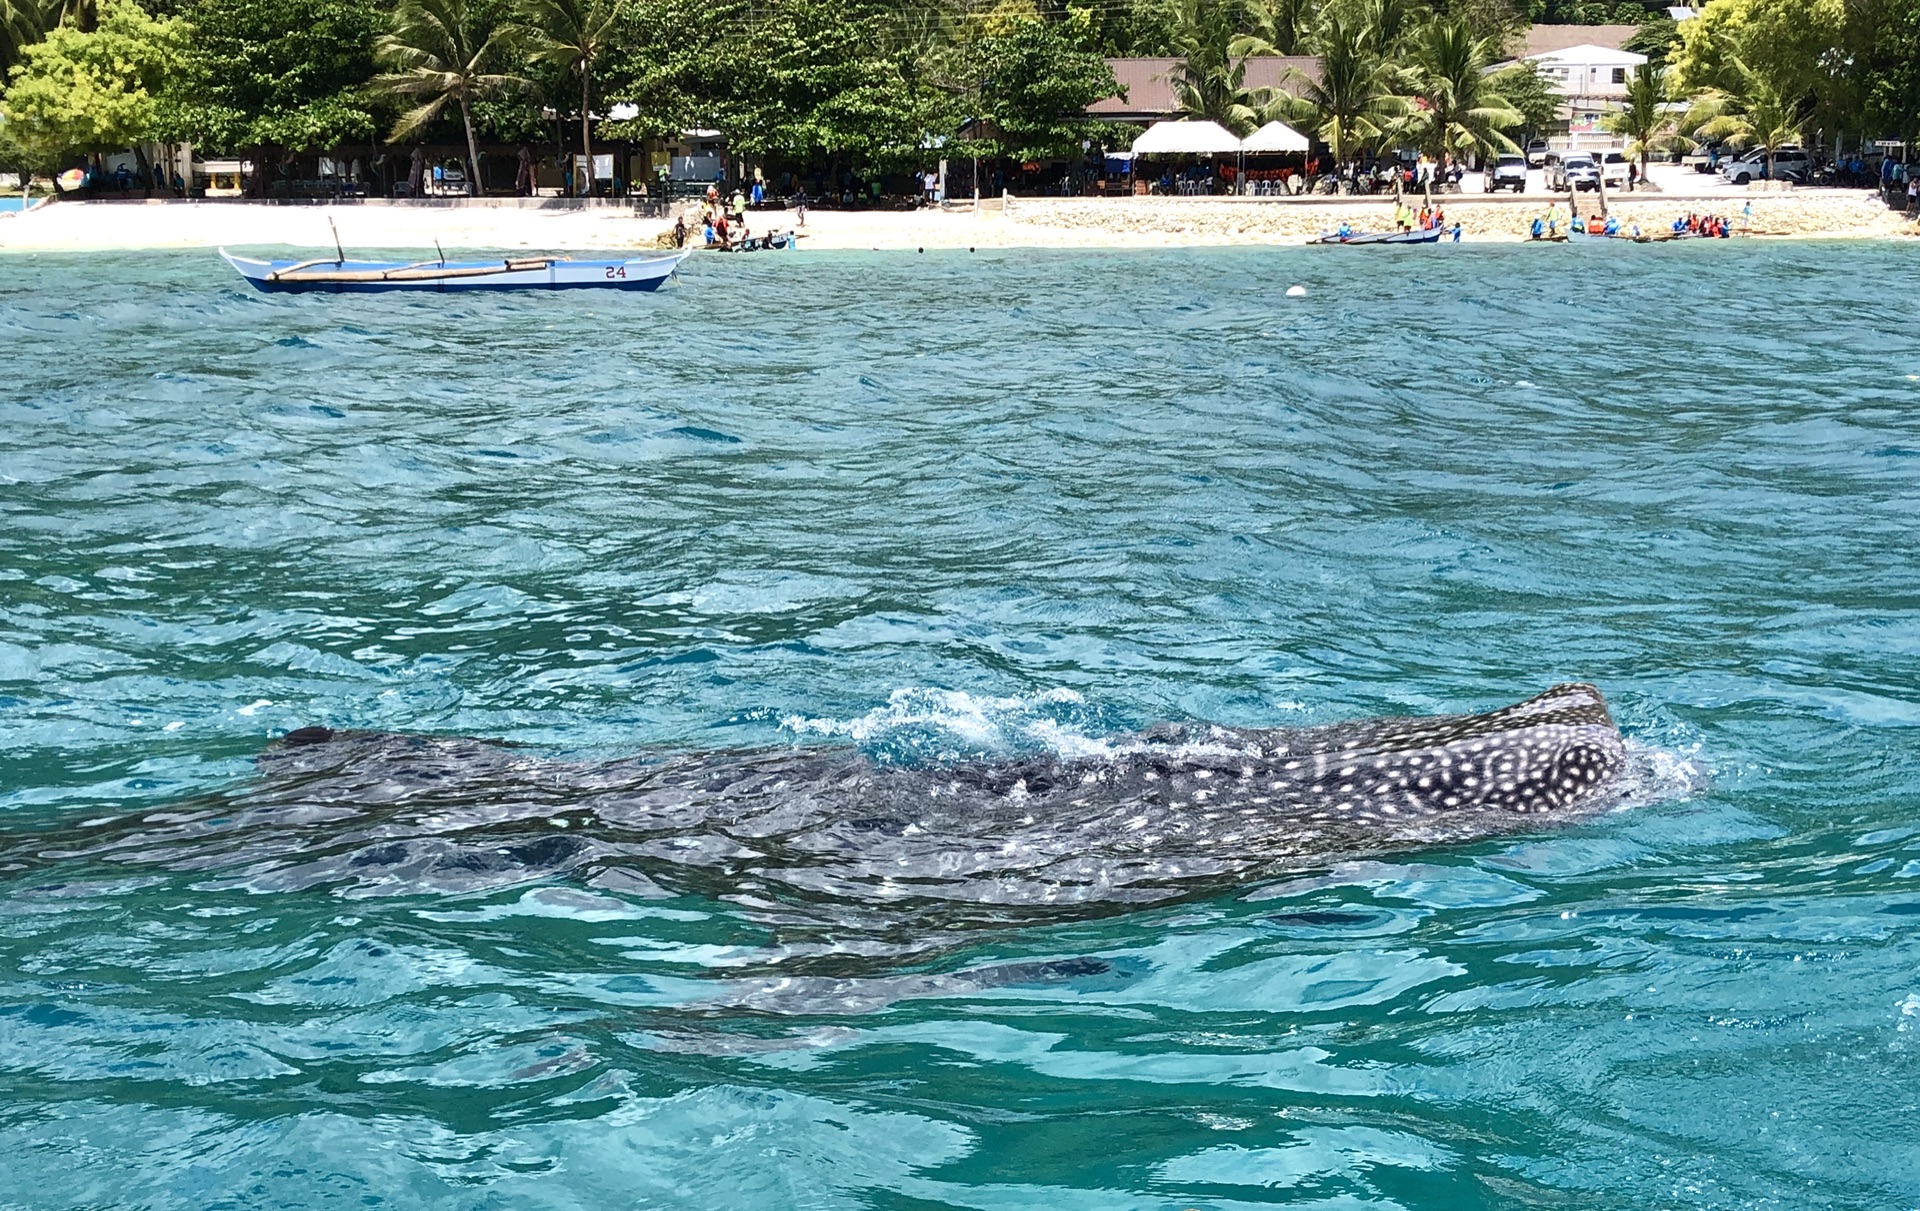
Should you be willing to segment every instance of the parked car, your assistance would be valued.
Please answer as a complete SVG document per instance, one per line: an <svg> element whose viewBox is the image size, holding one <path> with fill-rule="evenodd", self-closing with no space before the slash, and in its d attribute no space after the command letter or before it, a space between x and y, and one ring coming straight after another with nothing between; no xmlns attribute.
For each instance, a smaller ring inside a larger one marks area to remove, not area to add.
<svg viewBox="0 0 1920 1211"><path fill-rule="evenodd" d="M431 187L434 192L441 194L464 194L468 192L465 167L456 163L438 167L434 170Z"/></svg>
<svg viewBox="0 0 1920 1211"><path fill-rule="evenodd" d="M1524 156L1526 164L1530 167L1543 167L1549 150L1547 142L1543 139L1536 138L1529 141L1525 147Z"/></svg>
<svg viewBox="0 0 1920 1211"><path fill-rule="evenodd" d="M1793 146L1783 146L1773 152L1771 174L1768 170L1768 154L1765 148L1750 149L1723 162L1720 171L1723 178L1736 185L1745 185L1754 180L1767 179L1805 182L1811 173L1812 159L1805 149Z"/></svg>
<svg viewBox="0 0 1920 1211"><path fill-rule="evenodd" d="M1501 154L1486 166L1484 180L1484 192L1491 194L1509 188L1516 193L1523 193L1526 187L1528 164L1523 155Z"/></svg>
<svg viewBox="0 0 1920 1211"><path fill-rule="evenodd" d="M1591 154L1581 152L1569 152L1549 155L1547 168L1548 176L1548 188L1553 191L1566 192L1583 189L1594 190L1599 189L1599 168Z"/></svg>
<svg viewBox="0 0 1920 1211"><path fill-rule="evenodd" d="M1603 153L1601 161L1601 171L1607 188L1625 191L1629 176L1629 161L1622 152L1610 150Z"/></svg>

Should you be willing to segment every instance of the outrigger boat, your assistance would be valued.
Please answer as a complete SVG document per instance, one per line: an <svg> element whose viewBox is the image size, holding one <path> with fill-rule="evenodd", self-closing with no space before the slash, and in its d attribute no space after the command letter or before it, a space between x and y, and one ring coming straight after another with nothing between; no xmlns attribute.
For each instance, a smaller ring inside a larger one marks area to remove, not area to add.
<svg viewBox="0 0 1920 1211"><path fill-rule="evenodd" d="M1443 235L1452 232L1452 228L1385 232L1352 232L1344 235L1338 232L1323 233L1307 242L1314 244L1362 245L1385 244L1420 244L1439 243Z"/></svg>
<svg viewBox="0 0 1920 1211"><path fill-rule="evenodd" d="M781 251L797 249L799 240L805 233L789 231L748 237L723 244L716 242L705 246L705 250L719 252L738 252Z"/></svg>
<svg viewBox="0 0 1920 1211"><path fill-rule="evenodd" d="M359 261L346 259L336 240L337 258L267 261L236 256L220 248L220 256L258 290L269 292L313 292L354 293L405 290L445 291L591 288L654 291L671 278L689 252L679 251L651 257L605 260L578 260L557 256L511 257L496 261L450 262L444 258L414 262Z"/></svg>

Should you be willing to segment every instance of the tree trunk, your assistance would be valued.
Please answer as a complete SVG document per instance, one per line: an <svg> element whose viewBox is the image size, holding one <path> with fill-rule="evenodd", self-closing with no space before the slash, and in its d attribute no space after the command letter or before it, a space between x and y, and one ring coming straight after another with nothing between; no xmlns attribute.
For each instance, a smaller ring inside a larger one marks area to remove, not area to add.
<svg viewBox="0 0 1920 1211"><path fill-rule="evenodd" d="M591 197L594 191L593 155L591 148L590 123L590 63L583 59L581 66L582 74L582 101L581 130L585 185L584 196Z"/></svg>
<svg viewBox="0 0 1920 1211"><path fill-rule="evenodd" d="M480 183L477 153L477 144L471 119L469 104L466 96L462 95L460 101L467 142L469 150L468 181L469 196L480 197Z"/></svg>

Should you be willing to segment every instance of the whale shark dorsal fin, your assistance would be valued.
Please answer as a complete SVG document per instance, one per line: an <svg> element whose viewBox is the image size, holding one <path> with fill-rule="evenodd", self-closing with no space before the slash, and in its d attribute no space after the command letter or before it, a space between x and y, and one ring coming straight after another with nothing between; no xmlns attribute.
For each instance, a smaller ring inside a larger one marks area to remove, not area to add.
<svg viewBox="0 0 1920 1211"><path fill-rule="evenodd" d="M1491 714L1508 719L1542 717L1541 722L1590 723L1612 724L1611 716L1604 696L1597 686L1583 681L1558 684L1533 697Z"/></svg>

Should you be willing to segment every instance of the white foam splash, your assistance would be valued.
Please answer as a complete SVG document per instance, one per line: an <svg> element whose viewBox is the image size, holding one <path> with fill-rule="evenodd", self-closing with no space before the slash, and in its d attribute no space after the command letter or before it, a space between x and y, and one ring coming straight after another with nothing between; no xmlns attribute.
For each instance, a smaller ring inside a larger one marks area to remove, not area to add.
<svg viewBox="0 0 1920 1211"><path fill-rule="evenodd" d="M1035 706L1084 703L1084 698L1075 691L1058 687L1029 697L981 697L962 691L912 687L892 691L887 704L850 720L792 715L781 718L780 727L795 733L840 736L863 742L909 728L931 728L944 732L969 745L988 749L1009 747L1009 741L1045 720L1031 717Z"/></svg>
<svg viewBox="0 0 1920 1211"><path fill-rule="evenodd" d="M1701 755L1701 744L1697 741L1682 748L1658 746L1630 737L1625 737L1626 761L1619 784L1617 809L1646 806L1654 803L1686 800L1705 790L1710 783L1711 773Z"/></svg>
<svg viewBox="0 0 1920 1211"><path fill-rule="evenodd" d="M1127 733L1089 732L1075 719L1061 719L1059 714L1089 715L1084 697L1072 689L1056 688L1025 696L978 696L961 691L913 687L892 691L886 705L849 720L797 715L782 717L780 727L797 735L841 736L859 743L885 743L929 733L939 738L938 747L944 756L955 756L960 751L997 754L1045 751L1072 762L1107 763L1150 750L1176 759L1244 755L1246 747L1230 732L1213 727L1206 736L1173 743L1149 741Z"/></svg>

